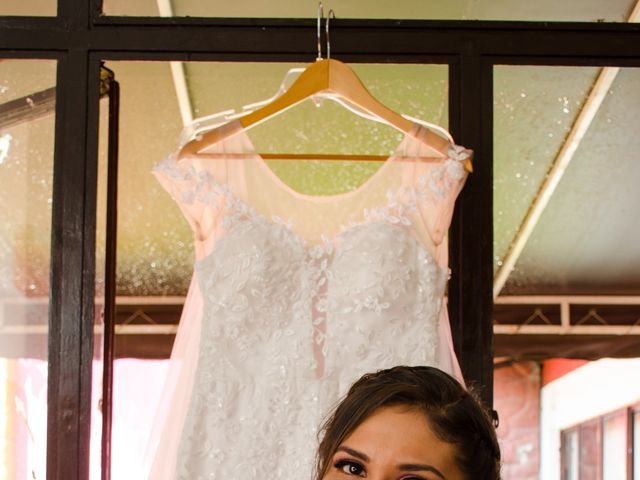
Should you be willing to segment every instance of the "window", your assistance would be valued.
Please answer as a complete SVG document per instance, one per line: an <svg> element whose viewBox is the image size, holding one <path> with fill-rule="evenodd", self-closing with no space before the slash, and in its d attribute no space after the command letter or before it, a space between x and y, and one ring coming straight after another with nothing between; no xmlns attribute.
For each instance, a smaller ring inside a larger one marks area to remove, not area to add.
<svg viewBox="0 0 640 480"><path fill-rule="evenodd" d="M561 432L561 480L640 480L639 450L640 444L640 406L636 406L619 410L587 421Z"/></svg>
<svg viewBox="0 0 640 480"><path fill-rule="evenodd" d="M562 461L562 478L565 480L578 480L578 471L579 467L578 452L578 429L575 428L562 433L562 439L563 450Z"/></svg>
<svg viewBox="0 0 640 480"><path fill-rule="evenodd" d="M0 64L0 188L0 200L4 206L0 228L0 433L0 478L44 478L45 472L47 440L47 411L48 377L47 346L49 333L47 322L50 303L49 289L55 119L56 60L5 59Z"/></svg>

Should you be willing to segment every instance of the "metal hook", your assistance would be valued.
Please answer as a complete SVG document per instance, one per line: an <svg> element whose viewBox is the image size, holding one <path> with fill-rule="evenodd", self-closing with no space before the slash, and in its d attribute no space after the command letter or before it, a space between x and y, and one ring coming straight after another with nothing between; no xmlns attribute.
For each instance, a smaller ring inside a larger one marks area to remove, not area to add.
<svg viewBox="0 0 640 480"><path fill-rule="evenodd" d="M335 19L335 13L333 9L330 9L327 15L327 17L325 23L326 40L327 46L326 48L327 52L327 59L330 59L331 55L330 54L331 50L330 39L329 28L330 20L331 18Z"/></svg>
<svg viewBox="0 0 640 480"><path fill-rule="evenodd" d="M323 9L323 5L321 1L318 2L317 21L317 48L318 52L316 61L322 60L321 45L321 22L324 15Z"/></svg>

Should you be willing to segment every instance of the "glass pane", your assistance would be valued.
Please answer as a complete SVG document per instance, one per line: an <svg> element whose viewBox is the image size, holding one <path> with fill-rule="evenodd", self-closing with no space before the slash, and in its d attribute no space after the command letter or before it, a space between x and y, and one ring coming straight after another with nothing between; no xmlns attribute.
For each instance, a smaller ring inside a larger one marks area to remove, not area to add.
<svg viewBox="0 0 640 480"><path fill-rule="evenodd" d="M599 466L601 455L601 450L599 422L598 419L580 426L579 440L580 480L599 480Z"/></svg>
<svg viewBox="0 0 640 480"><path fill-rule="evenodd" d="M45 477L47 410L47 345L52 191L56 62L48 60L3 60L0 64L0 186L0 201L3 206L0 224L0 400L0 478L24 480Z"/></svg>
<svg viewBox="0 0 640 480"><path fill-rule="evenodd" d="M604 418L603 425L603 458L602 462L603 476L603 480L623 480L627 478L627 418L624 412L621 412Z"/></svg>
<svg viewBox="0 0 640 480"><path fill-rule="evenodd" d="M554 159L571 127L598 72L595 68L522 66L496 66L494 72L494 272L499 270L520 227ZM505 293L511 293L510 287L521 270L516 269L510 276ZM524 277L519 283L531 284L534 280Z"/></svg>
<svg viewBox="0 0 640 480"><path fill-rule="evenodd" d="M334 8L339 18L406 19L482 20L577 21L595 22L600 21L622 22L627 20L635 3L635 0L612 0L605 2L598 0L574 0L563 2L551 0L543 0L533 3L523 0L478 0L474 1L462 0L441 1L437 0L400 0L393 2L373 2L365 0L343 0L335 5L326 5L325 9ZM104 0L104 13L108 15L223 17L248 17L269 18L273 17L296 18L316 18L316 2L301 2L297 0L283 0L276 2L267 2L255 0L242 0L234 2L187 0L175 0L168 6L169 2L157 2L153 0Z"/></svg>
<svg viewBox="0 0 640 480"><path fill-rule="evenodd" d="M121 86L120 154L117 287L118 301L115 373L112 470L114 478L128 478L139 469L164 380L176 325L193 272L194 244L191 229L175 202L150 173L154 165L175 150L183 125L182 115L200 117L231 109L239 110L245 105L272 97L291 68L300 65L287 64L191 63L176 66L184 70L186 83L177 89L189 92L186 99L177 95L170 64L161 62L108 62ZM316 105L309 100L251 129L250 136L259 152L272 152L385 155L393 151L401 136L392 128L358 116L333 102L326 100ZM433 65L357 65L353 68L374 96L394 110L446 126L448 119L448 67ZM297 161L272 161L267 165L288 186L304 194L317 195L347 192L362 184L380 167L380 162L310 162Z"/></svg>
<svg viewBox="0 0 640 480"><path fill-rule="evenodd" d="M520 237L525 238L524 247L501 292L506 295L561 294L597 294L635 292L640 281L640 228L629 205L640 204L640 192L634 183L640 172L640 163L636 153L640 147L640 140L633 132L633 120L640 106L640 69L572 67L520 67L502 66L496 68L495 99L494 230L495 272L500 270L513 243ZM567 165L553 175L558 182L547 202L537 202L544 207L529 237L518 232L554 162ZM575 136L578 127L585 133ZM611 158L617 159L612 171Z"/></svg>
<svg viewBox="0 0 640 480"><path fill-rule="evenodd" d="M572 430L562 434L562 447L563 457L562 462L564 470L562 477L562 480L579 480L579 466L578 434L578 430Z"/></svg>
<svg viewBox="0 0 640 480"><path fill-rule="evenodd" d="M3 0L0 4L0 16L8 15L11 16L56 16L57 12L57 0Z"/></svg>

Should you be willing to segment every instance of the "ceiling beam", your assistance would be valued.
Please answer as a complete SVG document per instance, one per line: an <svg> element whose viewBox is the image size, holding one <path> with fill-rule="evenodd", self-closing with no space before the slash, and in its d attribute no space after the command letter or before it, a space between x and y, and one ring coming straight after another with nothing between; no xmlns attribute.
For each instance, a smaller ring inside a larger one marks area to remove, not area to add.
<svg viewBox="0 0 640 480"><path fill-rule="evenodd" d="M630 23L635 23L640 21L640 0L638 0L635 5L628 19L629 24Z"/></svg>
<svg viewBox="0 0 640 480"><path fill-rule="evenodd" d="M566 295L526 295L522 296L502 296L495 299L494 304L499 305L525 306L542 305L558 305L560 309L560 325L505 324L494 324L494 334L527 334L538 335L542 334L575 335L640 335L640 318L632 325L597 325L571 324L571 305L589 305L596 310L603 307L616 306L640 307L640 296Z"/></svg>
<svg viewBox="0 0 640 480"><path fill-rule="evenodd" d="M493 325L494 334L509 335L614 335L619 336L640 335L640 325L627 326L623 325L575 325L566 327L559 325Z"/></svg>
<svg viewBox="0 0 640 480"><path fill-rule="evenodd" d="M605 295L517 295L499 296L494 300L494 304L499 305L551 305L555 304L560 305L564 303L578 305L633 305L640 306L640 295L633 295L619 296L613 295L609 296Z"/></svg>
<svg viewBox="0 0 640 480"><path fill-rule="evenodd" d="M170 67L180 113L182 118L183 128L193 122L193 109L188 89L185 72L184 63L177 61L170 61ZM168 17L170 18L174 16L170 0L157 0L157 4L160 17Z"/></svg>

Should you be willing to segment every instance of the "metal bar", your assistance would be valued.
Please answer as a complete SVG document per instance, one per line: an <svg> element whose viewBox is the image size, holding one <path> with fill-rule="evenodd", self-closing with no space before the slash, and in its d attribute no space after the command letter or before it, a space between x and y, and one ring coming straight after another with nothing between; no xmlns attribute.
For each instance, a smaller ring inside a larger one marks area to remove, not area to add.
<svg viewBox="0 0 640 480"><path fill-rule="evenodd" d="M178 104L184 127L193 122L193 110L185 74L184 64L181 62L170 62L170 67ZM172 6L170 0L156 0L160 16L170 18L174 17Z"/></svg>
<svg viewBox="0 0 640 480"><path fill-rule="evenodd" d="M178 325L115 325L114 332L117 335L173 335L177 333ZM15 335L19 336L30 335L46 335L49 331L48 325L10 325L8 326L0 326L0 334L5 335ZM94 335L101 335L106 331L103 325L94 325L93 332Z"/></svg>
<svg viewBox="0 0 640 480"><path fill-rule="evenodd" d="M561 318L560 316L562 330L566 330L569 329L571 325L570 306L569 302L564 301L560 303Z"/></svg>
<svg viewBox="0 0 640 480"><path fill-rule="evenodd" d="M130 296L116 296L116 305L144 305L148 304L159 305L183 305L185 300L185 296L168 296L152 297Z"/></svg>
<svg viewBox="0 0 640 480"><path fill-rule="evenodd" d="M579 305L636 305L640 305L640 296L613 296L599 295L569 295L565 296L541 295L517 296L500 296L495 299L494 304L499 305L523 305L560 304L565 303Z"/></svg>
<svg viewBox="0 0 640 480"><path fill-rule="evenodd" d="M157 335L161 334L164 335L175 335L177 332L177 325L116 325L115 333L119 335L144 335L148 334Z"/></svg>
<svg viewBox="0 0 640 480"><path fill-rule="evenodd" d="M103 346L102 437L101 480L111 480L111 444L112 422L113 376L115 321L117 234L117 197L118 175L119 121L120 90L118 82L114 80L113 73L109 71L110 77L108 81L109 90L108 143L107 192L105 274L104 323Z"/></svg>
<svg viewBox="0 0 640 480"><path fill-rule="evenodd" d="M622 326L600 325L577 325L566 327L559 325L493 325L494 334L507 334L511 335L534 334L578 335L619 335L623 336L630 335L640 335L640 326Z"/></svg>
<svg viewBox="0 0 640 480"><path fill-rule="evenodd" d="M116 305L180 305L184 304L185 296L116 296ZM46 305L50 302L48 297L19 297L3 298L0 302L0 306L13 305ZM104 304L104 297L94 297L94 303L100 305Z"/></svg>
<svg viewBox="0 0 640 480"><path fill-rule="evenodd" d="M182 119L183 126L189 125L193 120L193 111L185 74L184 64L181 62L174 62L170 62L170 67L178 104Z"/></svg>
<svg viewBox="0 0 640 480"><path fill-rule="evenodd" d="M51 88L22 97L5 103L0 105L0 129L35 120L43 116L54 113L55 109L55 101L56 91L55 86Z"/></svg>
<svg viewBox="0 0 640 480"><path fill-rule="evenodd" d="M35 120L55 112L56 87L52 87L47 89L10 101L0 105L0 128L7 128L18 124Z"/></svg>

